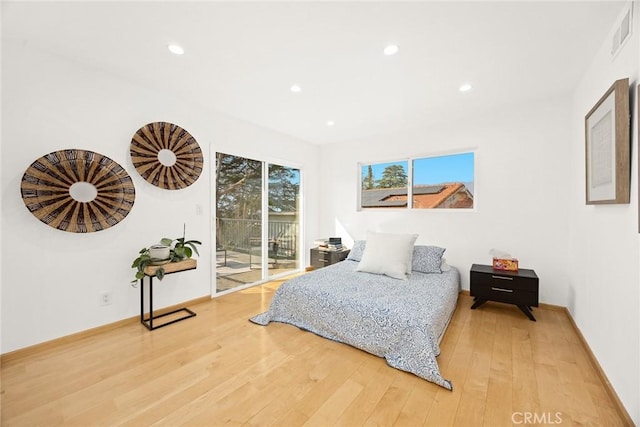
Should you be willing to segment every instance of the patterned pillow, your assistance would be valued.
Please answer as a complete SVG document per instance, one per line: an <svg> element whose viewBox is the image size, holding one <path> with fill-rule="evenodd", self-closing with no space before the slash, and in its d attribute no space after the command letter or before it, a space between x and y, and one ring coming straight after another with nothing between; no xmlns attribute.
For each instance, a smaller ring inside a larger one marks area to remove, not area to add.
<svg viewBox="0 0 640 427"><path fill-rule="evenodd" d="M442 273L441 265L442 263L442 256L446 249L435 246L424 246L416 245L414 248L412 264L412 270L424 273Z"/></svg>
<svg viewBox="0 0 640 427"><path fill-rule="evenodd" d="M355 240L353 246L348 255L347 259L350 260L357 261L357 262L361 261L366 245L366 240L357 240L356 242Z"/></svg>

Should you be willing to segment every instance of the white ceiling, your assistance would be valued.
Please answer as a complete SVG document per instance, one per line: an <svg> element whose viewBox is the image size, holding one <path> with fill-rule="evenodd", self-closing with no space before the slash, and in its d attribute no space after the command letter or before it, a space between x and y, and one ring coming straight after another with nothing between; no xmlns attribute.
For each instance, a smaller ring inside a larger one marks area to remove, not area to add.
<svg viewBox="0 0 640 427"><path fill-rule="evenodd" d="M627 2L604 1L528 2L252 2L2 2L2 37L82 63L204 106L315 143L332 143L433 124L441 120L461 117L499 106L514 105L570 92L607 36ZM186 49L183 56L170 55L166 46L173 41ZM399 54L389 58L381 52L389 42L400 46ZM473 85L473 90L461 94L457 88L467 81ZM288 90L293 83L300 85L303 91L295 95ZM335 121L334 127L326 127L327 120Z"/></svg>

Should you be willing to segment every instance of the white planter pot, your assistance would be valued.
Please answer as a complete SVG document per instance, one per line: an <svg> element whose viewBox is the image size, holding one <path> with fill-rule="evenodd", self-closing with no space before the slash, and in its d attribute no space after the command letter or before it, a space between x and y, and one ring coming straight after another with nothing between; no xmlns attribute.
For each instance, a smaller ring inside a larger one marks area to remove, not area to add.
<svg viewBox="0 0 640 427"><path fill-rule="evenodd" d="M155 244L157 245L152 245L149 249L149 254L152 260L166 260L170 258L170 248L171 247L159 244Z"/></svg>

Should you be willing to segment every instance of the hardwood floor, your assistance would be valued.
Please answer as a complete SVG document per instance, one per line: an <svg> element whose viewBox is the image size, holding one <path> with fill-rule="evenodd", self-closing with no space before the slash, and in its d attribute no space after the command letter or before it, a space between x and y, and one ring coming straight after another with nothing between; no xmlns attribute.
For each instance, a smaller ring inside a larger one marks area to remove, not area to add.
<svg viewBox="0 0 640 427"><path fill-rule="evenodd" d="M461 294L438 359L443 376L453 381L452 393L415 376L389 367L383 359L280 323L271 323L267 328L250 323L247 318L266 310L278 283L271 283L191 306L198 316L151 332L136 322L72 342L66 342L2 362L2 426L76 425L81 426L175 426L179 425L314 426L503 426L534 424L609 426L624 425L566 315L558 310L535 309L536 322L529 321L516 307L491 302L471 311L471 297Z"/></svg>

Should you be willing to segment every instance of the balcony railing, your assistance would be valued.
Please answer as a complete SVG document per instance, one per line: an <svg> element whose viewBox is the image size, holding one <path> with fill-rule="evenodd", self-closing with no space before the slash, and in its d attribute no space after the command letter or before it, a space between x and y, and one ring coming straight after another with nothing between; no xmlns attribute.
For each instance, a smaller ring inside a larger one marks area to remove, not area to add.
<svg viewBox="0 0 640 427"><path fill-rule="evenodd" d="M245 219L218 218L216 234L218 248L249 253L253 248L261 246L262 234L261 225L261 221ZM297 238L299 231L299 224L293 221L269 220L267 236L269 240L269 251L276 249L278 258L292 258L296 257Z"/></svg>

